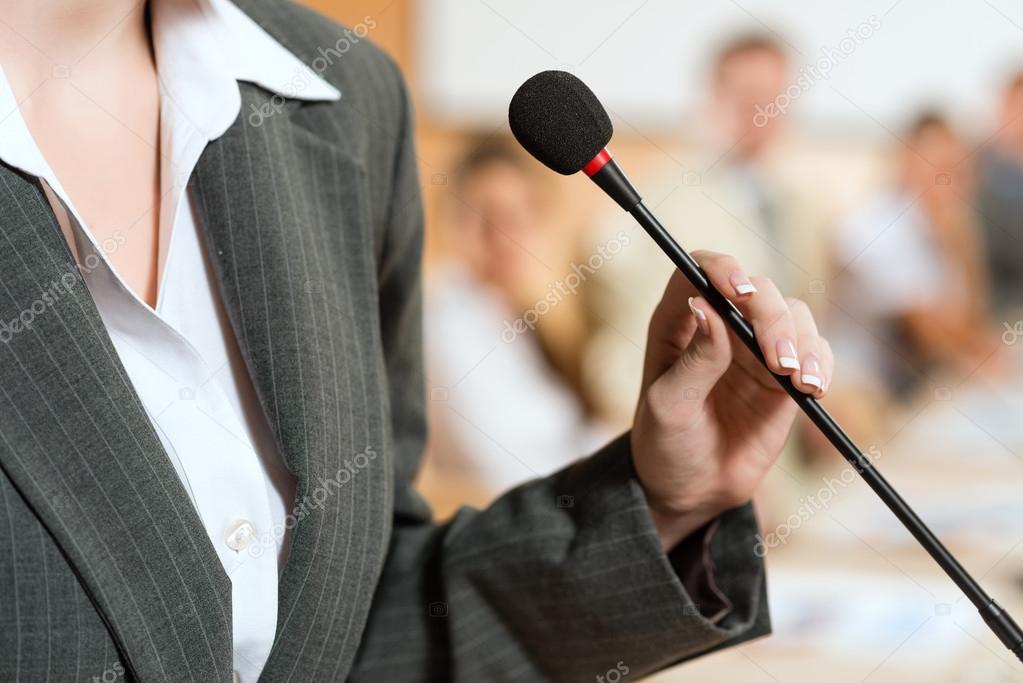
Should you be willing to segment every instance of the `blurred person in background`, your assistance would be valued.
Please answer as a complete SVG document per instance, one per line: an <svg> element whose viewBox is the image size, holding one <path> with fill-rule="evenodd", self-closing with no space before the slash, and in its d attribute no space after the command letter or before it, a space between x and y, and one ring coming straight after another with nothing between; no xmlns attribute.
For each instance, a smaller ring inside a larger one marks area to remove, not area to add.
<svg viewBox="0 0 1023 683"><path fill-rule="evenodd" d="M962 379L985 366L996 367L991 357L997 348L995 329L987 319L987 275L982 258L980 230L969 202L976 183L966 144L945 118L934 113L923 113L910 126L898 155L897 179L892 186L839 224L833 249L836 269L831 330L836 353L849 368L832 400L844 414L856 408L862 428L869 429L880 416L861 413L870 405L882 411L892 400L909 399L928 376L940 372Z"/></svg>
<svg viewBox="0 0 1023 683"><path fill-rule="evenodd" d="M580 390L579 353L586 330L578 299L564 285L562 272L552 265L568 260L560 240L548 240L538 188L518 152L502 141L482 140L470 145L471 150L458 164L451 189L443 238L446 257L427 278L425 327L429 385L434 388L429 417L432 430L424 489L436 474L448 495L483 504L500 492L537 476L549 474L605 442L613 434L593 416ZM452 491L452 480L462 483Z"/></svg>
<svg viewBox="0 0 1023 683"><path fill-rule="evenodd" d="M684 246L697 243L708 249L737 255L753 273L768 275L790 290L803 291L809 278L803 264L820 262L808 207L784 169L786 120L793 101L781 99L795 76L785 47L769 34L749 33L727 41L717 52L710 67L698 143L685 150L661 149L661 154L673 162L637 176L637 184L666 227ZM603 412L624 419L632 408L632 397L620 391L622 376L638 377L642 361L641 344L649 312L657 302L661 283L674 268L653 243L640 233L627 250L595 278L595 286L587 290L599 319L585 362L587 385L593 387ZM639 232L632 221L615 207L597 235L598 240L620 229Z"/></svg>
<svg viewBox="0 0 1023 683"><path fill-rule="evenodd" d="M979 177L978 207L986 245L985 253L990 274L991 309L996 315L1015 316L1023 306L1023 73L1017 73L1008 83L1002 94L997 126L991 145L981 157Z"/></svg>
<svg viewBox="0 0 1023 683"><path fill-rule="evenodd" d="M692 198L680 207L677 227L699 226L701 240L708 239L710 249L741 254L751 268L784 282L793 280L792 265L800 262L793 230L799 225L799 209L795 191L788 187L772 156L778 154L785 133L788 110L795 103L785 94L793 77L793 69L785 49L776 39L762 35L748 35L729 42L720 50L713 64L707 109L708 141L698 182L703 198Z"/></svg>

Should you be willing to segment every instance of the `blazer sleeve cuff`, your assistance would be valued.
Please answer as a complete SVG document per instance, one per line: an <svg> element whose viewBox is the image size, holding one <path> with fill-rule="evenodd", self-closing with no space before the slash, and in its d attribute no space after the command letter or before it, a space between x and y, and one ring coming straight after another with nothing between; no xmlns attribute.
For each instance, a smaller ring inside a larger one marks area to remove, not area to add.
<svg viewBox="0 0 1023 683"><path fill-rule="evenodd" d="M590 593L615 618L607 628L632 642L647 642L651 656L642 674L770 633L763 559L757 552L758 528L752 504L726 512L702 531L699 546L706 542L706 560L712 572L706 577L727 610L714 610L689 591L668 554L663 551L632 462L629 435L625 434L591 457L562 472L557 505L569 508L577 526L577 544L593 566L578 575L581 591ZM597 569L621 564L628 557L629 577L619 589L618 600L608 593L606 578Z"/></svg>

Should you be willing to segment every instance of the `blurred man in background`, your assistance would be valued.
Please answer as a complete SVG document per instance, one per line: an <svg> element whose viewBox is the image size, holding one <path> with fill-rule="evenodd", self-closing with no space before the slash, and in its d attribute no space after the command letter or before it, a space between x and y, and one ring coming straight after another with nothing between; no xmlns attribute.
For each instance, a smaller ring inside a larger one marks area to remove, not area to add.
<svg viewBox="0 0 1023 683"><path fill-rule="evenodd" d="M993 138L993 144L982 157L980 168L980 181L978 206L986 244L986 256L991 278L991 302L993 310L998 314L1013 315L1023 306L1023 73L1018 73L1008 83L1002 95L997 130Z"/></svg>
<svg viewBox="0 0 1023 683"><path fill-rule="evenodd" d="M713 249L727 252L737 250L757 272L769 273L783 281L791 280L792 260L798 261L793 230L797 221L794 193L787 187L771 160L784 133L788 108L778 106L792 76L792 69L785 48L772 38L756 34L731 41L720 50L713 66L708 111L710 149L705 151L707 164L699 179L702 197L689 197L689 203L680 206L679 225L700 225L701 241L705 238Z"/></svg>
<svg viewBox="0 0 1023 683"><path fill-rule="evenodd" d="M919 116L908 130L898 156L897 183L840 224L835 236L836 282L832 331L836 352L849 367L843 390L832 399L841 405L840 394L848 395L850 404L884 406L891 399L908 398L927 376L940 371L963 379L988 361L997 348L997 340L987 316L987 274L982 260L979 228L970 204L975 176L962 138L942 116L927 112ZM863 400L873 392L879 400Z"/></svg>
<svg viewBox="0 0 1023 683"><path fill-rule="evenodd" d="M663 157L672 161L637 175L637 186L643 188L646 201L683 246L697 244L710 250L738 255L752 273L768 275L791 291L806 291L810 276L803 264L820 262L807 206L786 177L780 158L789 108L783 114L776 106L794 75L785 47L768 34L743 34L723 44L713 58L708 75L709 88L703 100L703 114L695 144L683 150L663 149ZM589 290L599 320L586 367L588 386L594 387L603 411L623 421L629 417L634 397L620 391L622 376L639 377L643 353L636 341L642 339L650 310L656 305L662 280L672 271L672 265L652 242L640 233L630 247L596 278L597 286ZM638 231L633 222L614 207L596 239L622 229Z"/></svg>
<svg viewBox="0 0 1023 683"><path fill-rule="evenodd" d="M425 329L432 398L429 474L441 475L452 496L479 504L530 478L551 473L606 441L612 433L593 419L579 389L579 352L586 329L578 302L553 264L561 262L559 240L547 240L537 188L518 152L501 142L478 141L458 165L451 190L444 239L447 259L436 268L427 285ZM450 490L452 478L462 481L461 490Z"/></svg>

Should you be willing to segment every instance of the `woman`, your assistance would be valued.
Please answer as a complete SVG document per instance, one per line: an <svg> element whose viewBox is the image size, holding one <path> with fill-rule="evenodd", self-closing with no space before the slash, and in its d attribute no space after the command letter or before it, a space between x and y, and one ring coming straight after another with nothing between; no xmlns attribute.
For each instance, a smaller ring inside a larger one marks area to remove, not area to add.
<svg viewBox="0 0 1023 683"><path fill-rule="evenodd" d="M464 510L446 525L436 525L410 485L424 442L419 286L422 229L409 108L400 77L390 61L364 40L366 24L344 29L292 4L253 0L233 5L226 0L5 2L0 141L0 321L0 557L0 679L9 680L269 681L566 679L605 673L622 660L635 675L767 632L762 568L754 554L755 521L746 503L785 439L796 409L747 352L733 345L721 319L677 276L651 321L643 387L633 430L589 458L513 491L484 511ZM803 304L784 299L765 278L748 279L729 256L698 254L710 277L753 322L773 371L792 375L800 390L820 396L831 377L832 357Z"/></svg>
<svg viewBox="0 0 1023 683"><path fill-rule="evenodd" d="M592 269L589 263L555 272L542 264L568 261L564 236L545 228L544 207L524 156L503 142L484 140L470 146L471 151L459 161L450 185L451 198L442 230L441 256L426 277L424 287L424 334L428 384L433 395L442 386L442 400L430 401L428 411L430 442L419 485L437 512L462 503L486 504L505 490L536 477L552 473L605 443L615 432L602 421L589 401L582 377L582 346L587 330L579 293ZM452 480L465 482L455 490L464 496L450 496ZM547 246L544 235L561 243Z"/></svg>

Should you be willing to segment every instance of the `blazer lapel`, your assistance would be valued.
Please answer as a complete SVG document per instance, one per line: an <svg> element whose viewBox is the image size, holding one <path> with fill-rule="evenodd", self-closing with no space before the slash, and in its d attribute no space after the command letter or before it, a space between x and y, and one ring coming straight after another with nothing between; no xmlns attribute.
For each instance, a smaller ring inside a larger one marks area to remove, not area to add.
<svg viewBox="0 0 1023 683"><path fill-rule="evenodd" d="M321 105L289 106L253 125L244 112L270 110L267 91L242 83L243 113L225 135L208 145L194 175L209 250L233 328L283 457L298 480L291 554L280 581L277 641L264 671L264 680L341 680L351 664L387 547L392 493L390 459L385 441L388 430L376 293L376 276L365 169L357 159L309 131L331 123L326 115L314 126L299 124L301 117L324 111Z"/></svg>
<svg viewBox="0 0 1023 683"><path fill-rule="evenodd" d="M140 680L229 681L231 668L230 585L213 548L124 371L38 182L0 165L0 466L60 546L107 624L129 670Z"/></svg>

